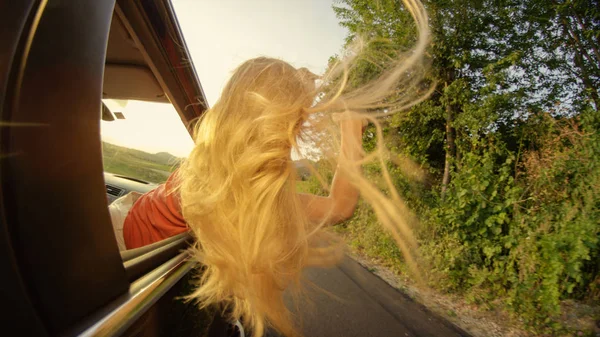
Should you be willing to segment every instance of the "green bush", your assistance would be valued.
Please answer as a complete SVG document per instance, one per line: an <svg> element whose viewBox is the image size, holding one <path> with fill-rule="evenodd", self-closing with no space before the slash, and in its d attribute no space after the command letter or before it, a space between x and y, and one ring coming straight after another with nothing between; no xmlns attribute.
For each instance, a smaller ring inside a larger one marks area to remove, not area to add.
<svg viewBox="0 0 600 337"><path fill-rule="evenodd" d="M444 277L436 282L443 289L462 292L468 297L480 301L503 297L519 317L539 329L556 329L554 321L560 313L560 301L569 298L598 300L597 289L600 219L600 138L597 133L583 132L573 120L557 120L544 114L527 136L535 140L516 163L517 154L493 143L482 146L464 156L444 198L430 210L421 239L423 252L430 260L433 268Z"/></svg>
<svg viewBox="0 0 600 337"><path fill-rule="evenodd" d="M555 333L562 329L558 322L562 300L571 299L600 302L600 210L600 133L596 132L595 114L582 114L581 119L552 117L546 114L532 116L517 133L521 146L516 149L509 149L505 140L492 133L465 141L462 145L468 149L455 164L451 182L442 198L439 187L417 182L399 167L388 162L388 168L398 190L422 222L416 230L425 274L432 275L431 284L438 289L462 294L468 300L479 304L503 303L536 332ZM353 218L337 226L336 230L345 237L351 248L379 261L399 274L405 271L402 254L389 234L382 229L369 205L361 200ZM377 164L366 164L363 169L369 179L385 191L385 186L381 180L381 167ZM302 191L322 195L327 193L315 177L311 176L307 181L299 182ZM334 174L329 166L320 164L317 169L328 182ZM375 140L366 139L366 150Z"/></svg>
<svg viewBox="0 0 600 337"><path fill-rule="evenodd" d="M429 232L425 232L422 239L425 252L432 260L432 266L447 275L449 283L444 286L449 290L467 289L487 283L497 288L503 284L499 278L505 268L507 253L514 243L510 233L511 223L514 217L514 205L519 197L520 189L515 183L512 171L515 156L505 149L490 145L482 145L479 151L467 153L463 158L460 171L453 174L452 181L444 197L437 207L432 208L426 225Z"/></svg>

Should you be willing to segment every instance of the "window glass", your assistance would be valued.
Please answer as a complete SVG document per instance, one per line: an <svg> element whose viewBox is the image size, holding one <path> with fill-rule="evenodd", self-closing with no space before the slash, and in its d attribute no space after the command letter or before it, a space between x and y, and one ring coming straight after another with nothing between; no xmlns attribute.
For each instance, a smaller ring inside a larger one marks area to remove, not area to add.
<svg viewBox="0 0 600 337"><path fill-rule="evenodd" d="M103 102L116 118L111 121L101 121L101 131L103 147L103 160L105 172L150 183L157 184L163 183L178 165L189 153L194 145L192 139L172 104L131 100L122 100L104 99Z"/></svg>

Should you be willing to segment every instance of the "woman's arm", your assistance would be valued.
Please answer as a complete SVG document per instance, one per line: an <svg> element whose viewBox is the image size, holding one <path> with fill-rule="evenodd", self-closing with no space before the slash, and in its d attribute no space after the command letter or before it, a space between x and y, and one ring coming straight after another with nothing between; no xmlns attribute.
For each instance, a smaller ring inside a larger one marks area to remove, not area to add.
<svg viewBox="0 0 600 337"><path fill-rule="evenodd" d="M317 223L324 222L328 224L334 224L349 219L353 214L357 204L359 195L359 191L351 184L346 174L343 170L336 168L329 196L325 197L308 194L299 194L301 202L306 206L306 210L309 218L312 222ZM356 160L360 159L362 151L362 139L363 121L359 120L345 120L340 122L341 132L341 137L340 160Z"/></svg>

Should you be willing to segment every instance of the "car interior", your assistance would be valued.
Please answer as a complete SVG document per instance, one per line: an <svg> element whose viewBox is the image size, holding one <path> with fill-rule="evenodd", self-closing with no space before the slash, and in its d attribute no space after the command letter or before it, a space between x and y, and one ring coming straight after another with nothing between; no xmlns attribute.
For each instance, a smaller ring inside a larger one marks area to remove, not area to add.
<svg viewBox="0 0 600 337"><path fill-rule="evenodd" d="M112 226L108 205L131 192L144 193L156 187L156 183L130 176L104 171L99 122L116 123L128 115L110 108L102 100L132 100L170 104L186 129L207 109L206 100L169 0L127 1L106 1L84 0L74 2L24 0L0 5L0 19L5 27L0 33L6 52L0 55L0 103L2 122L0 126L0 268L2 272L3 306L10 308L2 321L20 327L19 335L48 336L236 336L244 334L234 325L227 323L218 310L200 310L192 303L181 299L191 288L189 281L203 269L187 259L185 249L193 239L187 232L138 249L119 250Z"/></svg>

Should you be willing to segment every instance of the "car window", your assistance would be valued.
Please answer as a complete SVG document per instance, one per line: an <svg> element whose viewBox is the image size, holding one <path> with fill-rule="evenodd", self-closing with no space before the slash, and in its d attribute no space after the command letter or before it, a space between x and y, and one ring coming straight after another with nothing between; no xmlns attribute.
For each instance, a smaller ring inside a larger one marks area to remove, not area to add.
<svg viewBox="0 0 600 337"><path fill-rule="evenodd" d="M111 121L101 120L101 131L103 154L104 172L137 181L158 184L165 182L171 173L188 154L193 146L193 141L173 105L166 103L129 100L105 99L102 101L115 118Z"/></svg>
<svg viewBox="0 0 600 337"><path fill-rule="evenodd" d="M193 141L177 112L172 104L148 101L104 99L101 123L101 133L104 176L111 220L120 251L128 250L123 231L126 217L137 200L145 193L152 191L166 181L192 149ZM160 233L163 239L180 232L180 231Z"/></svg>

